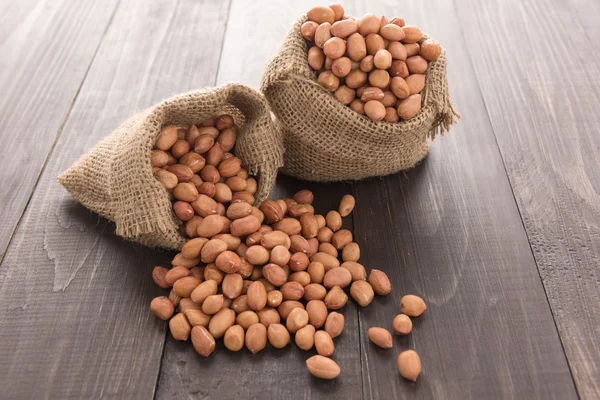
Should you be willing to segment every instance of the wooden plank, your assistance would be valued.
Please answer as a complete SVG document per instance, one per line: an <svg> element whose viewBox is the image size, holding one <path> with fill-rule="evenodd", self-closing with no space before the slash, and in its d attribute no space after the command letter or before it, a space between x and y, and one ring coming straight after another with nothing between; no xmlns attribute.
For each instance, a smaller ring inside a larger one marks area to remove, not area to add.
<svg viewBox="0 0 600 400"><path fill-rule="evenodd" d="M481 398L577 398L574 386L502 162L452 4L441 0L430 2L412 1L401 4L384 3L346 7L350 13L361 15L368 11L378 14L401 15L410 23L417 24L448 48L450 59L450 80L456 107L465 115L449 135L434 140L429 157L414 170L377 180L362 181L355 185L357 203L354 220L365 266L382 269L390 275L394 288L392 295L359 312L365 398L442 398L446 399ZM392 352L376 348L363 333L373 326L391 327L392 318L399 313L399 299L410 292L422 296L429 305L423 316L414 320L414 331L409 337L395 337ZM401 351L410 348L420 353L424 372L416 385L403 380L397 372L396 358Z"/></svg>
<svg viewBox="0 0 600 400"><path fill-rule="evenodd" d="M173 93L202 87L214 82L228 7L228 3L190 0L149 2L142 0L122 1L102 44L45 171L0 269L0 352L3 361L0 367L0 385L5 398L150 398L154 394L164 342L166 324L156 319L148 310L149 299L165 291L156 287L151 278L151 266L167 261L171 255L129 244L113 234L114 227L74 202L56 182L56 176L113 129L129 115ZM211 39L198 46L198 37Z"/></svg>
<svg viewBox="0 0 600 400"><path fill-rule="evenodd" d="M284 38L296 20L313 6L325 3L318 0L305 0L281 2L233 0L230 15L228 26L223 48L223 61L219 69L218 82L223 83L231 81L243 82L257 89L260 87L260 80L267 62L277 51ZM250 52L248 45L253 44ZM245 62L239 62L241 57ZM230 59L224 57L230 55Z"/></svg>
<svg viewBox="0 0 600 400"><path fill-rule="evenodd" d="M342 376L334 381L325 381L314 378L308 374L304 360L316 353L300 351L294 344L284 350L275 350L269 345L266 350L253 356L245 349L238 353L232 353L226 350L220 340L214 355L206 360L196 354L188 343L177 342L169 336L166 343L156 398L254 398L265 396L269 398L315 398L348 399L362 398L362 390L357 307L353 302L348 302L343 311L346 320L344 334L335 340L335 359L342 369ZM296 19L318 1L281 4L267 1L256 1L250 2L234 0L231 6L224 43L217 82L239 81L258 87L262 70L268 59L277 49L282 39ZM325 212L336 208L342 196L352 190L348 184L322 184L305 182L280 175L272 193L271 198L289 197L299 190L304 188L312 190L315 195L316 212ZM347 228L352 229L352 219L346 218L344 222Z"/></svg>
<svg viewBox="0 0 600 400"><path fill-rule="evenodd" d="M31 14L37 4L42 9L44 6L44 2L33 0L26 0L15 2L8 0L2 0L0 3L0 25L2 28L0 31L0 44L8 37L13 34L13 31L21 24L23 24L23 20L27 18L27 16Z"/></svg>
<svg viewBox="0 0 600 400"><path fill-rule="evenodd" d="M0 261L4 255L11 236L30 198L40 173L55 140L67 116L116 6L116 0L99 3L42 0L33 5L31 1L3 2L0 6L0 49L1 58L0 69L0 125L5 127L0 135L5 151L0 162L0 177L3 189L0 194Z"/></svg>
<svg viewBox="0 0 600 400"><path fill-rule="evenodd" d="M584 35L579 39L582 43L584 42L598 50L599 46L597 39L600 35L600 3L593 0L569 0L566 4L569 8L573 8L576 12L578 18L570 18L577 26L577 30L583 30ZM599 58L596 52L586 52L582 55L587 59L588 58L598 60ZM566 9L562 12L569 13L572 17L572 13L570 9Z"/></svg>
<svg viewBox="0 0 600 400"><path fill-rule="evenodd" d="M342 369L342 375L334 381L321 380L310 376L306 369L305 360L315 354L314 350L307 352L300 350L294 343L280 351L269 345L260 353L253 355L245 348L237 353L229 352L219 339L214 355L207 359L200 356L194 351L189 342L178 342L169 335L166 342L156 398L160 399L179 398L255 398L259 397L288 399L299 398L357 399L362 397L357 306L351 300L341 312L345 315L345 329L343 334L335 340L335 353L333 357ZM351 189L348 184L323 184L306 182L283 176L280 176L270 198L290 197L301 188L312 190L315 195L316 213L322 213L336 209L343 194L349 193ZM352 230L352 218L344 218L344 227Z"/></svg>
<svg viewBox="0 0 600 400"><path fill-rule="evenodd" d="M600 293L598 277L600 273L600 156L599 113L600 67L592 38L586 32L570 2L538 0L525 3L514 1L493 2L457 1L457 10L482 93L513 189L577 387L580 398L596 399L600 396Z"/></svg>

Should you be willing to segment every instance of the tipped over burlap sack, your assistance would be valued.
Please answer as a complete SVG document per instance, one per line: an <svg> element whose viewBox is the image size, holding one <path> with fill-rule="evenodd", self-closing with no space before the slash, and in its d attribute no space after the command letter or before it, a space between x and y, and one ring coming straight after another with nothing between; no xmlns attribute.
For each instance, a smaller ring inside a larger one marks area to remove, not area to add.
<svg viewBox="0 0 600 400"><path fill-rule="evenodd" d="M280 138L276 136L268 106L262 94L246 86L238 84L229 84L221 87L195 91L170 98L131 117L58 177L59 183L63 185L74 198L90 209L116 223L116 233L123 237L149 246L179 249L186 242L178 228L181 223L173 213L169 192L154 178L150 158L151 151L162 126L167 124L186 125L195 124L219 114L227 113L232 115L239 130L234 152L241 160L250 173L258 176L257 204L267 198L274 184L278 169L283 165L283 148Z"/></svg>
<svg viewBox="0 0 600 400"><path fill-rule="evenodd" d="M277 119L276 123L283 137L285 149L283 173L307 180L321 181L354 180L375 176L382 176L413 167L428 154L430 140L438 134L447 131L459 116L451 105L446 69L447 55L445 49L437 60L430 63L426 76L426 86L422 95L424 100L421 111L412 119L398 123L376 122L355 112L335 99L332 93L320 86L316 80L316 74L307 63L307 44L299 28L308 19L304 16L298 20L286 37L277 54L270 60L262 77L261 88ZM429 38L424 34L423 41Z"/></svg>

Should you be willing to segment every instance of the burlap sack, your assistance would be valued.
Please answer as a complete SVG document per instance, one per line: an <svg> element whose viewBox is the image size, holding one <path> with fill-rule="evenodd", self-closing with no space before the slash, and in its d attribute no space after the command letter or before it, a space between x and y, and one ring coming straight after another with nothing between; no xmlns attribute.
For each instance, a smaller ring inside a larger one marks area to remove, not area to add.
<svg viewBox="0 0 600 400"><path fill-rule="evenodd" d="M201 90L175 96L134 115L82 157L70 168L59 176L58 181L83 205L116 223L116 233L123 237L149 246L179 249L186 241L177 228L181 223L173 213L168 192L153 176L150 160L150 152L162 126L166 124L192 125L220 113L233 114L236 124L240 127L234 153L240 157L250 173L258 175L258 190L255 196L258 203L267 197L274 184L278 169L283 165L283 150L281 140L276 137L267 103L262 95L256 91L240 84L229 84L218 88Z"/></svg>
<svg viewBox="0 0 600 400"><path fill-rule="evenodd" d="M269 62L262 78L261 88L277 118L277 125L284 137L285 153L282 172L302 179L320 181L352 180L385 175L412 167L427 155L430 141L439 133L447 131L459 116L451 106L446 70L447 55L445 49L437 61L430 63L427 75L422 111L412 119L398 123L375 122L355 112L335 99L332 94L316 82L316 75L307 62L307 44L300 31L300 27L306 20L305 15L296 23L288 34L278 52Z"/></svg>

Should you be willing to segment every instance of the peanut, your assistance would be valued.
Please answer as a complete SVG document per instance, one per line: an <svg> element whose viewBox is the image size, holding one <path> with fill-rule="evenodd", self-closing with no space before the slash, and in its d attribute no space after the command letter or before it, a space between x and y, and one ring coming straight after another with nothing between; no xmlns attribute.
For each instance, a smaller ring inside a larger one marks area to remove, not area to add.
<svg viewBox="0 0 600 400"><path fill-rule="evenodd" d="M150 304L150 308L153 313L158 317L163 320L168 320L173 315L174 311L174 306L172 302L168 298L164 296L160 296L153 299Z"/></svg>
<svg viewBox="0 0 600 400"><path fill-rule="evenodd" d="M412 322L410 318L405 314L398 314L393 321L393 328L397 335L406 335L410 333L412 329Z"/></svg>
<svg viewBox="0 0 600 400"><path fill-rule="evenodd" d="M174 339L183 341L187 340L189 336L191 331L191 327L187 319L184 314L179 313L170 319L169 324L170 332Z"/></svg>
<svg viewBox="0 0 600 400"><path fill-rule="evenodd" d="M278 323L280 323L281 319L279 314L276 310L271 308L266 307L261 310L257 312L257 313L259 317L259 322L268 328L271 324Z"/></svg>
<svg viewBox="0 0 600 400"><path fill-rule="evenodd" d="M384 296L390 293L392 288L391 283L387 275L382 271L376 269L372 269L369 275L368 281L371 285L375 293L379 295Z"/></svg>
<svg viewBox="0 0 600 400"><path fill-rule="evenodd" d="M409 316L413 317L417 317L421 315L427 308L425 303L422 298L415 295L406 295L401 298L400 303L400 307L403 313Z"/></svg>
<svg viewBox="0 0 600 400"><path fill-rule="evenodd" d="M234 324L236 316L234 311L228 308L223 308L216 313L211 319L208 328L209 332L216 338L222 337L227 329Z"/></svg>
<svg viewBox="0 0 600 400"><path fill-rule="evenodd" d="M261 282L257 281L252 283L248 289L247 295L248 297L248 305L251 309L256 311L260 310L266 306L267 298L267 294L266 290L264 286Z"/></svg>
<svg viewBox="0 0 600 400"><path fill-rule="evenodd" d="M382 348L390 348L393 346L391 334L386 329L378 327L371 327L368 331L368 336L371 341L378 346Z"/></svg>
<svg viewBox="0 0 600 400"><path fill-rule="evenodd" d="M194 326L191 331L192 343L194 348L198 353L204 357L208 357L215 349L215 342L214 338L211 334L205 327L201 326Z"/></svg>
<svg viewBox="0 0 600 400"><path fill-rule="evenodd" d="M316 6L311 8L307 13L308 20L321 24L326 22L330 24L333 24L335 20L335 14L333 10L329 7L325 6Z"/></svg>
<svg viewBox="0 0 600 400"><path fill-rule="evenodd" d="M359 260L360 256L360 248L357 242L351 242L346 245L343 249L342 254L342 260L345 262L355 262ZM361 278L366 280L366 271L365 273L365 278Z"/></svg>
<svg viewBox="0 0 600 400"><path fill-rule="evenodd" d="M295 342L297 346L301 349L306 351L311 349L314 345L314 341L315 329L313 325L307 325L297 331L295 335Z"/></svg>
<svg viewBox="0 0 600 400"><path fill-rule="evenodd" d="M401 352L397 359L398 369L401 376L408 380L416 381L421 372L422 368L420 358L418 354L413 350L408 350Z"/></svg>
<svg viewBox="0 0 600 400"><path fill-rule="evenodd" d="M333 379L337 378L340 374L341 370L337 363L331 359L320 355L316 355L306 360L306 364L310 374L316 377L323 379Z"/></svg>
<svg viewBox="0 0 600 400"><path fill-rule="evenodd" d="M352 297L360 306L365 307L371 303L374 297L374 292L372 287L367 281L363 280L358 280L353 282L351 286L350 293Z"/></svg>
<svg viewBox="0 0 600 400"><path fill-rule="evenodd" d="M252 324L259 323L259 317L254 311L248 310L237 315L236 319L236 323L244 329L247 330Z"/></svg>
<svg viewBox="0 0 600 400"><path fill-rule="evenodd" d="M325 322L324 329L332 338L339 336L342 332L344 328L345 323L345 319L343 315L339 313L334 311L334 312L329 313Z"/></svg>
<svg viewBox="0 0 600 400"><path fill-rule="evenodd" d="M320 330L315 333L314 344L318 354L327 357L333 355L335 348L333 341L330 335L324 330Z"/></svg>
<svg viewBox="0 0 600 400"><path fill-rule="evenodd" d="M347 303L348 297L344 291L338 286L335 286L330 289L325 298L324 301L328 309L337 310L341 308Z"/></svg>
<svg viewBox="0 0 600 400"><path fill-rule="evenodd" d="M259 323L254 323L256 324L251 325L246 332L245 338L245 342L246 346L251 353L255 354L262 350L266 347L267 339L267 329L264 325Z"/></svg>
<svg viewBox="0 0 600 400"><path fill-rule="evenodd" d="M302 328L308 324L309 318L307 311L302 308L293 308L290 312L286 320L286 327L290 333L295 333Z"/></svg>
<svg viewBox="0 0 600 400"><path fill-rule="evenodd" d="M315 33L317 28L320 25L313 21L306 21L301 27L301 32L304 38L309 41L314 41Z"/></svg>
<svg viewBox="0 0 600 400"><path fill-rule="evenodd" d="M310 300L306 306L306 311L308 314L309 319L309 323L315 327L315 328L319 328L323 326L326 320L328 313L327 307L323 301L319 300Z"/></svg>
<svg viewBox="0 0 600 400"><path fill-rule="evenodd" d="M270 324L267 331L267 335L269 343L274 347L278 349L283 348L289 344L290 340L290 335L286 328L283 325L276 323Z"/></svg>
<svg viewBox="0 0 600 400"><path fill-rule="evenodd" d="M239 325L233 325L226 330L224 337L224 345L228 350L236 352L241 350L244 345L244 340L245 334L244 329Z"/></svg>
<svg viewBox="0 0 600 400"><path fill-rule="evenodd" d="M421 107L421 94L414 94L403 100L399 104L397 110L400 118L405 119L409 119L415 116L419 111Z"/></svg>
<svg viewBox="0 0 600 400"><path fill-rule="evenodd" d="M326 272L323 281L323 285L327 288L331 288L335 287L344 288L348 286L352 281L352 275L349 270L345 268L337 267L338 268L333 268Z"/></svg>

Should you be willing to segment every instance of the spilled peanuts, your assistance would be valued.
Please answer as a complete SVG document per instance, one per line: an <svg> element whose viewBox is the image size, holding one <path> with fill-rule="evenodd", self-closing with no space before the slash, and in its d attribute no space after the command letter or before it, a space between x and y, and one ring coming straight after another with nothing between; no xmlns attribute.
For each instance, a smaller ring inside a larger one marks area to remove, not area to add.
<svg viewBox="0 0 600 400"><path fill-rule="evenodd" d="M360 263L360 246L349 229L344 229L344 219L353 212L356 202L352 195L343 195L338 208L323 215L315 213L313 192L301 189L292 197L255 204L257 182L234 154L237 127L231 115L220 115L190 127L164 126L152 152L151 163L155 177L172 196L173 215L182 221L182 233L189 239L168 268L155 266L151 277L160 288L172 290L169 296L158 296L150 302L150 309L159 318L169 322L169 329L175 339L185 341L190 338L194 349L201 357L209 357L215 350L217 340L222 337L226 349L237 353L245 347L254 355L269 346L284 352L291 342L306 352L315 348L318 354L305 360L308 372L321 379L336 379L342 370L333 359L335 348L334 340L343 335L344 321L343 309L350 297L363 308L369 306L377 296L391 293L391 282L382 270L368 269ZM424 304L406 296L402 302L405 316L393 324L397 334L408 334L410 330L404 317L418 315L424 311ZM343 12L340 6L313 8L310 14L317 20L336 24ZM368 337L380 347L392 347L391 335L384 328L370 328ZM399 370L410 379L418 377L414 354L397 360ZM346 22L332 30L339 35L352 35L355 31L354 23ZM399 35L397 29L386 29L390 35ZM428 49L430 58L436 49Z"/></svg>

